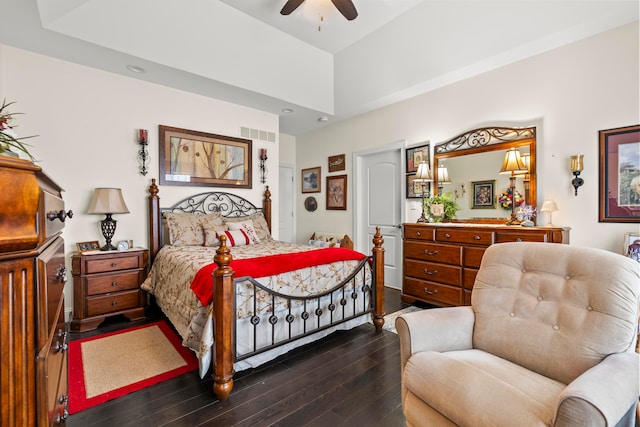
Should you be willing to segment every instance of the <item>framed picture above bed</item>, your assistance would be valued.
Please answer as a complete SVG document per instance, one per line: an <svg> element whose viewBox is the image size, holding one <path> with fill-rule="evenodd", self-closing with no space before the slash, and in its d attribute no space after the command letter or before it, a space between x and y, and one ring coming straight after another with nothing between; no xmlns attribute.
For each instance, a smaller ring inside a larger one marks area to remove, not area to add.
<svg viewBox="0 0 640 427"><path fill-rule="evenodd" d="M640 125L630 126L599 131L599 222L640 223Z"/></svg>
<svg viewBox="0 0 640 427"><path fill-rule="evenodd" d="M251 140L159 125L159 134L160 184L167 185L205 186L240 188L252 188L252 144Z"/></svg>

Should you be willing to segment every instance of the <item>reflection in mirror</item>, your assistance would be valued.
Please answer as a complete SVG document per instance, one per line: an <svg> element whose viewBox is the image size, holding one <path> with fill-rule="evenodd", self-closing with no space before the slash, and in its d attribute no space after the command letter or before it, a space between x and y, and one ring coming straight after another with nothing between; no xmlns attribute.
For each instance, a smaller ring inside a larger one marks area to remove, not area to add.
<svg viewBox="0 0 640 427"><path fill-rule="evenodd" d="M535 148L536 140L535 127L528 128L485 128L472 130L434 147L434 170L438 171L436 178L437 194L446 193L462 208L457 212L456 220L462 222L506 223L511 216L510 174L499 174L508 149L517 148L529 172L517 173L515 181L516 197L516 208L519 200L524 205L536 206ZM446 168L450 184L442 183L441 166Z"/></svg>

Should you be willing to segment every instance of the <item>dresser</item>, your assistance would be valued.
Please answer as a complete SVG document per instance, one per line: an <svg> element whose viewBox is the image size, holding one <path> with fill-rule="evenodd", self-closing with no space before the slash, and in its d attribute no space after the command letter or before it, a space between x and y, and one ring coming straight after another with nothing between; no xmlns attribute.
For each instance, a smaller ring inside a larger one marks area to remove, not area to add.
<svg viewBox="0 0 640 427"><path fill-rule="evenodd" d="M148 250L142 248L125 251L109 251L86 254L75 254L72 258L72 270L74 286L74 317L71 323L71 330L82 332L95 329L109 316L123 315L132 320L145 318L145 310L147 303L147 294L139 287L146 278L148 263Z"/></svg>
<svg viewBox="0 0 640 427"><path fill-rule="evenodd" d="M551 227L531 227L492 225L446 224L403 224L403 272L402 301L409 304L419 301L439 306L448 306L471 305L471 293L484 251L489 245L507 242L528 242L569 243L569 228Z"/></svg>
<svg viewBox="0 0 640 427"><path fill-rule="evenodd" d="M67 277L65 263L64 242L61 235L66 220L72 216L72 212L66 212L61 193L62 189L37 166L25 160L0 156L0 286L0 380L1 386L0 425L8 427L40 426L64 424L67 416L67 338L64 315L64 288Z"/></svg>

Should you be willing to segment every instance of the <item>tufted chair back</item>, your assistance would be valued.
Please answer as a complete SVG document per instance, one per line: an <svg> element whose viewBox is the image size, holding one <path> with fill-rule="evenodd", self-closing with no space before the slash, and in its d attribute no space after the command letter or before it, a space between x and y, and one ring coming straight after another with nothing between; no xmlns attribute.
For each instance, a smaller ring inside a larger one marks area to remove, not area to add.
<svg viewBox="0 0 640 427"><path fill-rule="evenodd" d="M567 385L584 372L601 362L609 354L635 350L638 315L640 264L628 258L598 250L543 243L504 243L491 246L486 250L472 293L472 306L475 316L473 335L473 347L496 355Z"/></svg>

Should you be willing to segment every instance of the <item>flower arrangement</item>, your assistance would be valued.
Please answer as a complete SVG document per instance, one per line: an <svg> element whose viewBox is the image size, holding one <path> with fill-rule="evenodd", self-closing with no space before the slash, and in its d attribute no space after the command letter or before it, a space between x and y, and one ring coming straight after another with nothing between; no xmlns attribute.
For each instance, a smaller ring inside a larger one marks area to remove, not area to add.
<svg viewBox="0 0 640 427"><path fill-rule="evenodd" d="M441 195L433 196L425 200L425 211L431 222L440 222L444 219L453 219L460 208L454 200L451 200L447 194L443 194Z"/></svg>
<svg viewBox="0 0 640 427"><path fill-rule="evenodd" d="M33 136L19 138L16 133L13 126L10 125L10 121L14 119L14 116L22 113L13 113L6 111L8 107L15 103L13 102L8 103L4 99L2 105L0 108L0 153L12 153L16 155L15 150L21 151L29 157L33 162L35 159L30 153L27 148L27 144L23 144L22 140L33 137Z"/></svg>
<svg viewBox="0 0 640 427"><path fill-rule="evenodd" d="M498 202L503 209L511 210L512 201L513 197L512 190L513 189L509 188L500 194L498 198ZM522 195L515 189L515 207L520 206L524 201Z"/></svg>

